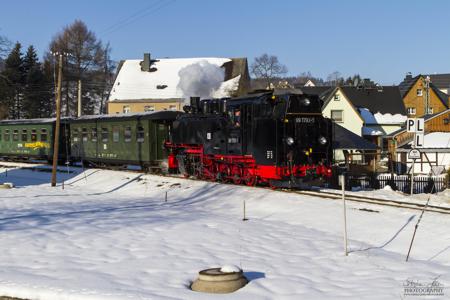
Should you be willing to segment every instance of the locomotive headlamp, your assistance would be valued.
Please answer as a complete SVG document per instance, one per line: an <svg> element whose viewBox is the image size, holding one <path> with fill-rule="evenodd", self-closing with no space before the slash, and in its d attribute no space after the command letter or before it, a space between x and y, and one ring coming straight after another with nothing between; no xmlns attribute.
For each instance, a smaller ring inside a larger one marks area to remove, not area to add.
<svg viewBox="0 0 450 300"><path fill-rule="evenodd" d="M301 101L304 106L309 106L311 102L310 101L308 98L306 98Z"/></svg>
<svg viewBox="0 0 450 300"><path fill-rule="evenodd" d="M327 143L327 139L325 137L321 136L318 140L321 145L325 145Z"/></svg>
<svg viewBox="0 0 450 300"><path fill-rule="evenodd" d="M291 137L287 137L286 139L286 143L290 146L294 144L294 139Z"/></svg>

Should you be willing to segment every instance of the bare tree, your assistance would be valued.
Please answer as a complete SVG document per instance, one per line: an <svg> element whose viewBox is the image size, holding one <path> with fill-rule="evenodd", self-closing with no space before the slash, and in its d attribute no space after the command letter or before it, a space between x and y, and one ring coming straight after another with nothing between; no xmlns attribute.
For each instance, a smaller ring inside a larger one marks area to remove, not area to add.
<svg viewBox="0 0 450 300"><path fill-rule="evenodd" d="M343 85L344 81L343 77L342 77L340 72L338 71L334 71L334 72L328 75L327 77L327 81L326 83L330 85L335 86Z"/></svg>
<svg viewBox="0 0 450 300"><path fill-rule="evenodd" d="M95 93L95 86L102 83L95 82L95 76L99 71L103 69L103 62L105 59L105 49L100 41L93 32L89 30L84 22L77 20L65 28L54 37L50 44L47 59L52 62L50 52L63 52L70 55L65 59L64 70L64 86L63 95L64 111L66 115L75 115L77 104L77 80L83 81L82 97L83 105L83 113L93 114L99 101L99 95Z"/></svg>
<svg viewBox="0 0 450 300"><path fill-rule="evenodd" d="M273 55L263 54L262 56L256 57L250 68L251 68L251 73L257 78L263 79L266 83L269 87L272 82L273 84L273 79L287 73L287 67L279 62L278 57Z"/></svg>
<svg viewBox="0 0 450 300"><path fill-rule="evenodd" d="M11 42L5 37L0 35L0 59L4 57L9 53L11 46Z"/></svg>

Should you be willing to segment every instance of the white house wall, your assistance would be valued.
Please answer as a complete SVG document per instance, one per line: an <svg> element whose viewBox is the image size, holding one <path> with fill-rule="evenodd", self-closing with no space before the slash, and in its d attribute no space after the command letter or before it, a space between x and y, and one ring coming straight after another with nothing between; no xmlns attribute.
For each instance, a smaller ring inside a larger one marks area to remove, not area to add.
<svg viewBox="0 0 450 300"><path fill-rule="evenodd" d="M331 119L331 110L343 110L343 122L338 122L336 123L356 134L359 136L363 136L361 131L363 124L363 122L358 113L354 109L353 107L340 90L337 90L336 94L338 94L340 100L334 100L334 94L331 96L332 98L323 110L323 115Z"/></svg>

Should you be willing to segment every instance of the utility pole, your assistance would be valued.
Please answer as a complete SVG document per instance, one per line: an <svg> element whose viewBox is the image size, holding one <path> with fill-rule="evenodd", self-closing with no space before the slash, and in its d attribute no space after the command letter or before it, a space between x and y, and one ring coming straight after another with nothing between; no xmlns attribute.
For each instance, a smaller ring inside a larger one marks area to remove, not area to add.
<svg viewBox="0 0 450 300"><path fill-rule="evenodd" d="M52 187L56 186L56 176L58 161L59 141L60 121L61 103L60 105L61 99L61 95L62 75L62 71L63 53L54 53L59 56L58 77L57 89L56 106L56 121L54 135L53 159L53 163L51 183Z"/></svg>
<svg viewBox="0 0 450 300"><path fill-rule="evenodd" d="M80 117L81 117L81 113L82 105L81 101L82 89L82 83L80 78L78 81L78 111L77 116Z"/></svg>
<svg viewBox="0 0 450 300"><path fill-rule="evenodd" d="M426 93L425 106L425 110L424 115L430 114L429 113L429 108L430 104L429 95L429 90L430 82L431 80L429 76L426 76L425 80L424 78L425 84Z"/></svg>

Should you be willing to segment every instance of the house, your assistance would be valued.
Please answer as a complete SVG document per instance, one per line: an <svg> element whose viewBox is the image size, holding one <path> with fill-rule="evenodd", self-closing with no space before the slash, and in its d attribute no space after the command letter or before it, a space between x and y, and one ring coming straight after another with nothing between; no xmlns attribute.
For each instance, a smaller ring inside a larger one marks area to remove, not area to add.
<svg viewBox="0 0 450 300"><path fill-rule="evenodd" d="M450 109L431 115L424 116L424 129L425 133L424 140L424 146L420 148L421 154L421 158L415 162L414 173L428 173L433 168L439 167L448 169L450 166ZM405 128L399 130L390 134L388 138L389 140L389 151L394 158L395 164L396 172L401 174L408 172L412 165L412 160L408 158L408 154L412 147L413 133L407 132Z"/></svg>
<svg viewBox="0 0 450 300"><path fill-rule="evenodd" d="M365 138L378 146L382 146L382 137L401 128L406 120L406 111L402 101L398 87L392 86L371 86L373 87L361 86L356 87L350 86L336 87L330 92L324 92L324 104L322 109L324 116L331 118L338 124L356 134Z"/></svg>
<svg viewBox="0 0 450 300"><path fill-rule="evenodd" d="M448 95L441 91L434 83L431 76L423 75L420 74L414 77L409 73L408 73L403 81L399 85L399 87L404 104L407 110L408 117L420 117L425 115L439 113L449 108L449 102ZM445 81L441 78L444 76L439 76L434 78L440 83ZM442 83L444 87L446 83Z"/></svg>
<svg viewBox="0 0 450 300"><path fill-rule="evenodd" d="M119 63L116 78L112 88L108 102L108 114L167 110L182 110L185 99L191 96L212 97L226 97L243 95L249 90L250 80L246 58L170 58L152 59L149 53L145 53L143 60L124 60Z"/></svg>
<svg viewBox="0 0 450 300"><path fill-rule="evenodd" d="M314 87L318 85L311 79L308 79L306 83L305 82L304 87Z"/></svg>
<svg viewBox="0 0 450 300"><path fill-rule="evenodd" d="M442 92L448 95L450 95L450 73L447 73L443 74L430 74L424 76L429 76L430 78L431 83L436 87Z"/></svg>

